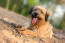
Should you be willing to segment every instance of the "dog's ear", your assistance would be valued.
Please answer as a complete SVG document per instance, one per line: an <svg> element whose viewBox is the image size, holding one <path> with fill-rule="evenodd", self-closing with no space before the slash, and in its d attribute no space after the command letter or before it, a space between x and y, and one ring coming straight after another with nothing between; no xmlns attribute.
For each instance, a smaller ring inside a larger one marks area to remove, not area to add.
<svg viewBox="0 0 65 43"><path fill-rule="evenodd" d="M30 8L29 13L30 15L35 7L35 5L34 5Z"/></svg>
<svg viewBox="0 0 65 43"><path fill-rule="evenodd" d="M32 13L34 6L31 8L30 7L29 14L31 14Z"/></svg>
<svg viewBox="0 0 65 43"><path fill-rule="evenodd" d="M33 9L32 7L29 11L29 14L31 14L33 10Z"/></svg>
<svg viewBox="0 0 65 43"><path fill-rule="evenodd" d="M45 21L48 21L48 18L50 14L48 10L47 9L45 16Z"/></svg>

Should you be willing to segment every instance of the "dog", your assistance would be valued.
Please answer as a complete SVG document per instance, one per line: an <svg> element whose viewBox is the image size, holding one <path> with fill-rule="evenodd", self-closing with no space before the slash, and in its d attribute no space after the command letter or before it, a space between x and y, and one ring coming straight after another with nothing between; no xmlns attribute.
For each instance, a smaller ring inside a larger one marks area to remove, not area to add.
<svg viewBox="0 0 65 43"><path fill-rule="evenodd" d="M28 28L22 27L20 30L18 27L17 31L18 30L20 34L29 35L42 38L52 38L53 33L52 29L53 27L48 21L48 19L49 15L50 15L48 10L40 6L33 6L30 10L29 15L30 13L31 19L31 24Z"/></svg>

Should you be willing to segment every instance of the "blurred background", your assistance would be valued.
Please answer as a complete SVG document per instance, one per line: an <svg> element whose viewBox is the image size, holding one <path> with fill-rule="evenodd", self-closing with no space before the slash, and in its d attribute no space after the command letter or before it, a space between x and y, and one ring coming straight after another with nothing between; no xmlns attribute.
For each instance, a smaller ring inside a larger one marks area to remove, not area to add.
<svg viewBox="0 0 65 43"><path fill-rule="evenodd" d="M65 0L0 0L0 7L2 7L8 10L10 10L14 12L19 13L21 15L26 16L24 17L29 17L29 14L28 13L31 6L35 5L39 5L43 6L43 7L48 9L50 11L50 15L49 20L50 22L55 28L65 31Z"/></svg>

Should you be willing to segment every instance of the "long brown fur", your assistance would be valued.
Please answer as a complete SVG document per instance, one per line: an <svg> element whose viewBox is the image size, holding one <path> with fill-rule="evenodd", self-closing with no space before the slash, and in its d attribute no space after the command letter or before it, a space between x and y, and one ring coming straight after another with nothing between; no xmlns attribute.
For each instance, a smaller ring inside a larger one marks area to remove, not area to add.
<svg viewBox="0 0 65 43"><path fill-rule="evenodd" d="M42 19L39 21L36 22L36 24L31 24L28 28L22 27L20 30L19 28L17 29L19 31L20 34L24 34L24 35L31 35L36 37L40 37L40 38L52 38L53 32L52 32L52 27L51 24L48 21L45 21L45 14L46 16L49 16L49 12L45 8L42 8L43 7L37 6L35 7L35 9L38 9L39 11L42 11L42 13L38 12L39 13L38 15L39 15L40 18ZM34 10L30 12L34 12ZM43 14L42 14L43 13ZM47 14L47 15L46 15Z"/></svg>

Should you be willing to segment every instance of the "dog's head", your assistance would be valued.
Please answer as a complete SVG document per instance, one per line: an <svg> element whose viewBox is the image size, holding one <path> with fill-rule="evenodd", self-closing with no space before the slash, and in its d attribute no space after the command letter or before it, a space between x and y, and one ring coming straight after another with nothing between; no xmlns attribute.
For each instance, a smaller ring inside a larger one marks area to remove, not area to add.
<svg viewBox="0 0 65 43"><path fill-rule="evenodd" d="M49 16L49 12L44 8L40 6L33 6L30 11L29 14L31 15L32 19L32 24L34 24L38 21L39 22L43 20L43 21L47 22Z"/></svg>

